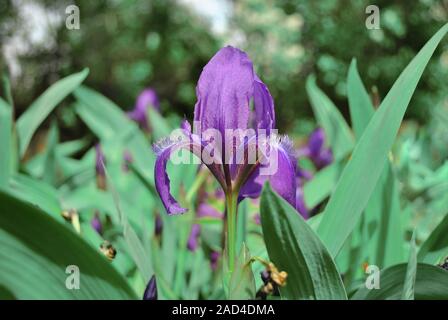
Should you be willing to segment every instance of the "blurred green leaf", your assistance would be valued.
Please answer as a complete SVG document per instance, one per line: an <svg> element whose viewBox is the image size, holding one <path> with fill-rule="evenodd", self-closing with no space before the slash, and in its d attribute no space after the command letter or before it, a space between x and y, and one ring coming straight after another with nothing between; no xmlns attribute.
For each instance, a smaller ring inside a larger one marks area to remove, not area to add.
<svg viewBox="0 0 448 320"><path fill-rule="evenodd" d="M315 176L309 181L304 184L304 199L306 204L308 208L313 208L328 197L333 191L337 183L340 173L342 165L340 161L336 161L317 172Z"/></svg>
<svg viewBox="0 0 448 320"><path fill-rule="evenodd" d="M229 299L234 300L251 300L255 298L256 290L254 277L251 266L251 257L247 246L243 243L239 256L237 257L234 271L231 276L229 283Z"/></svg>
<svg viewBox="0 0 448 320"><path fill-rule="evenodd" d="M422 245L418 253L418 262L437 263L446 256L448 256L448 214L445 214L443 219L431 233L430 235Z"/></svg>
<svg viewBox="0 0 448 320"><path fill-rule="evenodd" d="M6 103L3 99L0 98L0 155L0 189L5 188L8 184L8 183L12 168L11 165L11 156L13 152L12 147L12 107Z"/></svg>
<svg viewBox="0 0 448 320"><path fill-rule="evenodd" d="M111 193L118 216L118 220L121 225L123 229L123 236L125 240L128 247L129 252L142 276L145 283L147 283L154 272L150 257L151 255L150 253L146 252L142 243L132 226L129 224L128 217L124 215L121 208L119 196L115 188L111 176L107 172L106 168L104 167L106 174L109 189Z"/></svg>
<svg viewBox="0 0 448 320"><path fill-rule="evenodd" d="M363 230L366 234L368 241L362 242L360 250L368 253L365 257L370 263L380 266L383 268L399 263L404 262L404 254L403 250L404 238L404 233L401 221L401 212L398 186L399 184L389 161L386 161L386 164L365 209L365 226ZM357 70L356 61L353 60L350 67L347 80L348 84L348 95L350 115L357 139L358 141L375 112L374 108L366 91ZM360 267L355 264L356 268Z"/></svg>
<svg viewBox="0 0 448 320"><path fill-rule="evenodd" d="M20 145L20 155L23 157L34 133L39 126L58 104L75 89L82 83L89 73L89 69L84 69L83 71L73 74L58 81L50 87L30 105L28 109L23 113L17 121L17 129Z"/></svg>
<svg viewBox="0 0 448 320"><path fill-rule="evenodd" d="M444 300L448 299L448 271L438 267L426 264L418 263L416 270L416 275L414 291L414 298L417 300ZM353 300L400 300L403 290L405 277L407 268L407 264L400 264L388 268L380 272L380 289L371 290L364 287L360 288L352 297Z"/></svg>
<svg viewBox="0 0 448 320"><path fill-rule="evenodd" d="M125 281L99 252L95 252L90 246L69 229L35 207L25 203L0 191L0 282L15 298L22 299L136 299L135 294ZM78 266L80 274L80 289L70 290L66 287L66 280L71 274L66 272L66 268L72 265ZM0 290L0 294L5 293Z"/></svg>
<svg viewBox="0 0 448 320"><path fill-rule="evenodd" d="M403 117L415 89L428 61L448 29L448 24L441 29L433 36L401 74L375 114L356 145L351 158L345 168L334 192L325 210L324 215L317 232L328 248L332 256L336 256L358 221L365 208L382 172L389 151L393 143Z"/></svg>
<svg viewBox="0 0 448 320"><path fill-rule="evenodd" d="M319 89L313 76L310 76L307 80L306 87L313 111L319 124L324 130L335 158L337 160L344 158L352 149L354 145L354 141L353 136L349 127L345 120L337 108L329 98Z"/></svg>
<svg viewBox="0 0 448 320"><path fill-rule="evenodd" d="M369 96L366 90L357 70L357 64L355 59L353 59L350 66L348 74L347 83L347 93L349 104L349 108L351 120L354 132L357 139L361 137L363 133L375 111Z"/></svg>
<svg viewBox="0 0 448 320"><path fill-rule="evenodd" d="M104 96L97 92L84 86L76 89L74 93L79 102L76 106L76 112L97 137L103 141L121 141L123 147L127 149L131 154L135 164L139 169L140 172L153 186L154 182L154 177L153 170L155 162L155 156L150 146L145 137L136 124L132 122L116 104Z"/></svg>
<svg viewBox="0 0 448 320"><path fill-rule="evenodd" d="M261 201L261 220L264 238L270 258L279 270L285 270L288 274L286 287L280 287L281 296L288 299L347 299L346 294L339 273L333 260L327 250L316 235L294 208L289 205L285 200L273 192L268 183L263 190Z"/></svg>
<svg viewBox="0 0 448 320"><path fill-rule="evenodd" d="M401 298L403 300L414 300L415 280L416 280L417 264L416 246L415 239L415 230L411 240L410 246L410 250L408 263L406 271L405 281Z"/></svg>
<svg viewBox="0 0 448 320"><path fill-rule="evenodd" d="M58 199L57 190L53 187L42 181L34 179L26 175L21 174L17 174L10 178L10 182L8 192L21 200L32 204L57 219L62 219L61 214L62 209Z"/></svg>
<svg viewBox="0 0 448 320"><path fill-rule="evenodd" d="M168 122L165 120L159 112L152 108L148 108L147 111L147 116L148 124L149 122L151 128L151 132L153 135L155 140L157 140L161 138L168 137L172 131L172 129Z"/></svg>

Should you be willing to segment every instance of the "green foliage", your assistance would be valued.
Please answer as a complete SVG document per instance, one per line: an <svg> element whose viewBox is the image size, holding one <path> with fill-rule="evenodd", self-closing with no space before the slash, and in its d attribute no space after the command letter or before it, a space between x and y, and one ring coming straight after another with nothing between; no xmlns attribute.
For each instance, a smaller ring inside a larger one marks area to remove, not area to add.
<svg viewBox="0 0 448 320"><path fill-rule="evenodd" d="M310 160L298 161L302 169L311 169L313 177L299 186L312 216L306 220L266 184L260 200L246 199L238 203L236 248L242 248L230 274L224 252L226 221L222 218L200 216L203 203L224 215L226 207L219 187L205 167L167 164L172 194L188 211L185 215L167 216L155 186L154 168L156 156L150 146L179 126L182 115L190 118L195 98L194 87L202 67L230 34L210 34L208 25L176 1L119 1L80 2L82 29L68 31L62 26L55 26L56 52L41 49L19 57L24 72L18 80L2 76L0 109L0 299L134 299L142 296L149 278L156 276L159 299L255 299L263 289L274 291L266 299L447 299L448 273L440 267L447 257L448 157L448 110L439 94L445 91L442 83L433 85L445 75L444 58L435 51L448 29L448 24L437 32L402 72L381 104L379 98L438 24L421 29L435 19L434 13L417 13L413 10L438 7L434 0L409 4L413 9L406 13L401 5L380 1L382 30L366 30L363 0L348 7L342 2L258 1L236 2L228 32L248 38L242 46L254 60L258 75L267 83L275 100L279 130L286 131L295 125L293 138L297 148L307 139L304 135L317 125L325 130L325 145L331 148L336 161L318 171ZM149 130L132 121L126 113L143 87L152 85L161 97L161 112L150 108L146 114ZM273 266L287 273L286 286L268 289L265 271ZM68 290L65 286L67 265L76 265L80 268L81 290ZM377 265L381 271L379 291L364 288L367 265ZM409 101L413 100L428 115L424 125L402 119L413 108ZM0 4L0 26L5 26L4 12L11 15L11 27L21 19L8 2ZM116 249L116 257L108 262L100 248L106 241ZM316 121L301 118L307 94ZM60 10L60 5L41 0L47 10ZM95 146L100 146L105 160L99 164ZM192 226L200 227L199 237L192 239ZM12 32L0 28L0 41ZM371 94L370 86L378 84L379 93ZM350 121L345 120L347 101ZM40 61L52 61L52 68ZM395 53L398 42L402 50Z"/></svg>
<svg viewBox="0 0 448 320"><path fill-rule="evenodd" d="M286 286L279 289L283 298L290 299L346 299L346 293L336 266L329 253L318 237L291 206L283 199L274 193L268 184L264 189L260 205L263 233L269 257L278 268L287 272L288 276Z"/></svg>
<svg viewBox="0 0 448 320"><path fill-rule="evenodd" d="M2 285L14 298L21 299L135 299L135 294L125 281L109 263L109 262L76 234L40 210L0 191L0 241L2 250L0 250L0 281ZM80 288L69 290L66 286L66 268L71 265L78 266L80 273ZM5 299L4 292L0 292L0 298Z"/></svg>

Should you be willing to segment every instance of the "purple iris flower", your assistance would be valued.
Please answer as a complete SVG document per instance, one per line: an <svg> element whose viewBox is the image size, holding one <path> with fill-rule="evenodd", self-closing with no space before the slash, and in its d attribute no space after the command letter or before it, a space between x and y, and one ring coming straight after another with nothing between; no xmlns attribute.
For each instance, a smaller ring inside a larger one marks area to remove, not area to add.
<svg viewBox="0 0 448 320"><path fill-rule="evenodd" d="M96 158L95 163L96 174L97 186L99 189L106 190L106 182L105 169L104 167L106 162L105 159L104 154L101 148L100 144L96 144L95 147Z"/></svg>
<svg viewBox="0 0 448 320"><path fill-rule="evenodd" d="M157 300L157 295L158 297L157 290L157 285L155 276L153 275L147 285L144 292L143 296L143 300Z"/></svg>
<svg viewBox="0 0 448 320"><path fill-rule="evenodd" d="M212 251L210 254L210 262L211 268L214 272L216 270L218 266L218 262L220 257L220 253L217 251Z"/></svg>
<svg viewBox="0 0 448 320"><path fill-rule="evenodd" d="M162 232L163 228L163 223L162 219L158 213L156 214L155 223L155 231L154 231L156 236L160 236Z"/></svg>
<svg viewBox="0 0 448 320"><path fill-rule="evenodd" d="M292 143L285 137L281 138L276 135L274 103L267 87L254 72L253 65L247 54L236 48L228 46L219 50L203 69L196 90L198 100L195 106L193 130L187 121L182 122L180 133L176 138L170 137L154 147L157 157L155 168L155 180L156 188L168 214L182 214L188 209L182 208L170 193L170 181L166 172L166 165L171 156L181 149L188 150L196 155L210 170L222 187L226 195L237 196L239 200L248 197L254 198L259 196L264 182L268 180L275 191L295 207L296 203L296 160L293 154ZM251 102L254 107L254 127L249 129L249 119ZM244 132L244 137L227 136L228 130ZM249 154L253 149L257 151L255 161L250 160Z"/></svg>
<svg viewBox="0 0 448 320"><path fill-rule="evenodd" d="M91 221L91 225L94 230L99 234L101 235L102 233L102 225L99 214L98 212L95 212L95 214Z"/></svg>
<svg viewBox="0 0 448 320"><path fill-rule="evenodd" d="M328 165L333 161L333 156L332 152L330 148L325 147L325 131L321 128L317 128L310 134L307 145L303 148L298 150L297 156L299 157L304 156L309 158L313 163L318 170L319 170Z"/></svg>
<svg viewBox="0 0 448 320"><path fill-rule="evenodd" d="M188 250L193 251L195 251L199 245L198 238L200 234L200 225L195 223L195 224L192 225L192 229L191 229L189 237L187 242L187 246Z"/></svg>
<svg viewBox="0 0 448 320"><path fill-rule="evenodd" d="M216 209L212 206L208 204L204 203L201 203L198 207L197 212L197 216L198 218L209 217L221 219L223 218L223 214ZM201 229L199 224L195 223L194 225L193 223L187 243L187 247L190 251L194 251L197 249L198 245L198 240L200 233Z"/></svg>
<svg viewBox="0 0 448 320"><path fill-rule="evenodd" d="M160 110L160 105L158 97L154 89L150 88L145 88L139 95L136 102L134 109L128 113L129 118L130 118L137 122L145 129L149 129L149 126L147 122L147 111L148 107L151 107L158 111Z"/></svg>
<svg viewBox="0 0 448 320"><path fill-rule="evenodd" d="M124 172L128 172L129 170L129 165L133 162L133 158L131 153L127 150L125 150L123 157L123 163L122 168Z"/></svg>

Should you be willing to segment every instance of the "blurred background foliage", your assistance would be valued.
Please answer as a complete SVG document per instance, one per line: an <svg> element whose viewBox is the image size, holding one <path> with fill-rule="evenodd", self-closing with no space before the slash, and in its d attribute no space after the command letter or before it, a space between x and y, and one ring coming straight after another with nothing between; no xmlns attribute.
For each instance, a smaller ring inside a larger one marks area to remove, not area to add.
<svg viewBox="0 0 448 320"><path fill-rule="evenodd" d="M109 0L87 1L7 0L0 3L0 39L2 47L0 66L11 75L16 112L20 115L34 99L59 78L88 67L91 71L86 84L110 98L125 110L131 109L138 94L144 87L151 86L157 90L162 101L162 113L191 117L195 101L195 86L202 68L219 47L229 43L248 51L261 78L267 83L276 102L280 131L307 133L311 130L311 111L305 89L305 78L315 72L319 84L347 118L346 77L349 64L354 56L357 60L361 76L373 97L380 99L389 89L400 72L428 39L447 20L448 4L447 0L385 1L378 0L374 3L380 8L380 30L368 30L365 25L367 1L330 0L310 1L287 0L205 1L183 0ZM442 104L447 109L448 50L441 48L432 60L414 97L407 115L420 123L426 123L428 118L427 108ZM63 140L84 135L85 129L70 112L70 108L60 108L57 114ZM80 7L81 30L68 30L65 25L65 8L73 2Z"/></svg>

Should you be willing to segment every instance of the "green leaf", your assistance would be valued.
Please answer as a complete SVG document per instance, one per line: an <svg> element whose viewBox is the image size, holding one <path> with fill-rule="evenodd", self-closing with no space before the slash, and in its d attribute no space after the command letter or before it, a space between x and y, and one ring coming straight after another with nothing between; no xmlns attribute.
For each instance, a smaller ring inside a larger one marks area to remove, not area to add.
<svg viewBox="0 0 448 320"><path fill-rule="evenodd" d="M121 137L125 131L131 130L136 126L116 104L103 95L85 86L81 86L74 91L74 94L80 103L76 104L75 109L78 114L97 137L101 140L107 140L116 139L118 135Z"/></svg>
<svg viewBox="0 0 448 320"><path fill-rule="evenodd" d="M419 263L416 269L416 276L414 290L414 298L417 300L444 300L448 299L448 271L436 266ZM388 268L380 272L380 289L368 289L365 287L360 288L352 297L353 300L400 300L403 290L405 277L407 268L407 264L400 264Z"/></svg>
<svg viewBox="0 0 448 320"><path fill-rule="evenodd" d="M234 300L250 300L255 298L256 290L254 277L251 266L251 257L247 246L243 243L240 254L236 260L235 269L230 278L229 285L229 299Z"/></svg>
<svg viewBox="0 0 448 320"><path fill-rule="evenodd" d="M104 168L107 179L108 187L111 193L117 213L119 222L123 229L123 237L128 247L128 249L134 261L142 276L145 283L149 281L152 274L154 273L150 258L150 253L146 252L142 243L135 231L128 221L128 217L124 215L121 209L119 196L114 186L114 184L111 178L103 164L102 164Z"/></svg>
<svg viewBox="0 0 448 320"><path fill-rule="evenodd" d="M375 111L369 96L364 86L357 70L356 61L357 60L353 59L350 66L347 81L347 92L349 104L349 108L353 129L355 133L356 138L359 139L367 126L369 122Z"/></svg>
<svg viewBox="0 0 448 320"><path fill-rule="evenodd" d="M310 181L304 184L304 197L305 203L308 208L313 208L320 203L331 194L335 187L339 178L341 170L341 161L337 161L319 171Z"/></svg>
<svg viewBox="0 0 448 320"><path fill-rule="evenodd" d="M7 292L19 299L132 299L136 298L134 293L126 282L103 256L68 228L35 207L4 193L0 191L0 282ZM80 270L80 290L70 290L66 288L66 278L71 275L66 273L66 267L75 264ZM0 290L0 295L5 291Z"/></svg>
<svg viewBox="0 0 448 320"><path fill-rule="evenodd" d="M432 232L430 235L422 245L418 253L418 262L437 263L446 256L448 256L448 214L446 214L443 219Z"/></svg>
<svg viewBox="0 0 448 320"><path fill-rule="evenodd" d="M370 264L374 264L384 268L406 261L404 249L404 230L401 220L402 214L400 204L399 183L392 168L391 164L387 161L380 178L374 190L365 210L365 230L368 241L363 244L363 251L369 252L366 258Z"/></svg>
<svg viewBox="0 0 448 320"><path fill-rule="evenodd" d="M11 106L7 104L4 100L0 98L0 156L0 189L5 188L8 184L9 178L12 170L11 161L11 156L13 152L12 147L12 110Z"/></svg>
<svg viewBox="0 0 448 320"><path fill-rule="evenodd" d="M349 127L345 120L337 108L329 98L319 89L313 76L309 76L306 83L306 88L314 113L319 125L323 127L336 160L344 158L352 149L354 145L354 140Z"/></svg>
<svg viewBox="0 0 448 320"><path fill-rule="evenodd" d="M374 264L384 268L395 264L404 262L404 254L403 249L404 237L404 233L401 222L401 212L398 185L399 185L390 163L386 161L381 177L376 185L371 197L366 207L365 212L366 219L365 223L367 227L363 229L369 241L361 243L363 252L368 252L365 257L370 264ZM359 140L373 115L375 111L358 73L355 60L353 60L350 67L347 81L348 83L348 90L349 108L353 125L357 139Z"/></svg>
<svg viewBox="0 0 448 320"><path fill-rule="evenodd" d="M43 211L57 219L62 219L61 214L62 209L58 197L56 189L42 181L34 179L26 175L21 174L17 174L11 177L8 192L9 193L25 202L29 202Z"/></svg>
<svg viewBox="0 0 448 320"><path fill-rule="evenodd" d="M329 253L317 236L293 207L282 198L273 192L267 183L263 190L260 209L263 234L269 256L271 260L279 270L285 270L288 274L287 283L285 287L280 288L281 296L288 299L346 299L346 293L339 274L334 262Z"/></svg>
<svg viewBox="0 0 448 320"><path fill-rule="evenodd" d="M147 120L150 125L155 140L157 140L164 137L168 137L170 134L172 130L171 126L169 124L162 116L159 112L152 108L148 108Z"/></svg>
<svg viewBox="0 0 448 320"><path fill-rule="evenodd" d="M114 102L97 92L84 86L75 90L74 94L80 103L76 104L76 112L91 130L100 140L105 141L111 140L122 143L132 155L134 161L134 165L139 169L140 173L154 186L154 177L153 170L155 162L155 156L151 149L150 145L143 134L139 129Z"/></svg>
<svg viewBox="0 0 448 320"><path fill-rule="evenodd" d="M12 96L10 79L8 75L5 71L2 75L2 82L3 96L6 100L8 104L12 107L14 107L14 104Z"/></svg>
<svg viewBox="0 0 448 320"><path fill-rule="evenodd" d="M58 81L46 90L42 95L38 97L20 117L17 122L17 129L20 145L20 155L23 157L34 133L39 126L59 103L82 83L89 73L89 69L85 69L82 71L64 78Z"/></svg>
<svg viewBox="0 0 448 320"><path fill-rule="evenodd" d="M357 223L379 179L389 152L399 128L405 112L424 69L437 46L448 30L448 24L437 32L410 63L399 77L372 118L357 144L348 163L344 169L335 190L326 207L323 218L318 229L318 233L330 252L332 256L336 256Z"/></svg>
<svg viewBox="0 0 448 320"><path fill-rule="evenodd" d="M415 230L411 240L410 246L410 250L409 259L406 271L405 281L402 293L401 300L414 300L414 294L417 266L416 246L415 239Z"/></svg>

